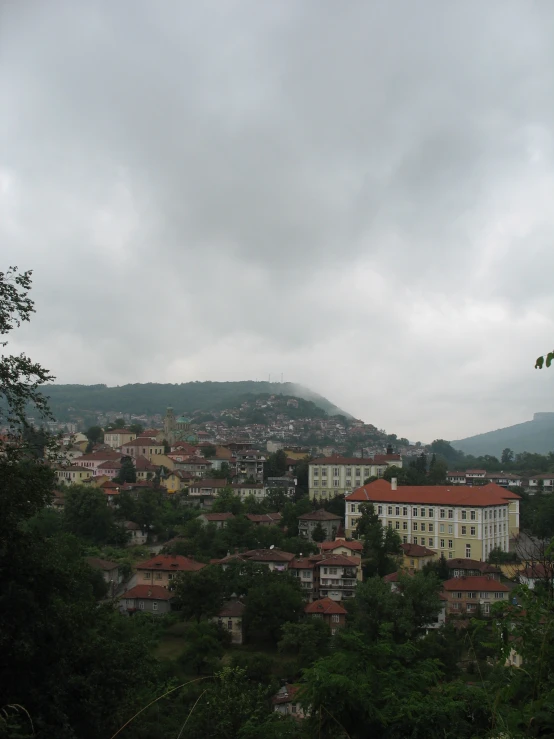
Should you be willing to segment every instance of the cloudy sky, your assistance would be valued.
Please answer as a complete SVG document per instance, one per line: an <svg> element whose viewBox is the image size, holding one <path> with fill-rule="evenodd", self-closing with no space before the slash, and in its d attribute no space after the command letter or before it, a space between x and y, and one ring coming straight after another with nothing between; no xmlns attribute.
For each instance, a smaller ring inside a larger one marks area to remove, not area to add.
<svg viewBox="0 0 554 739"><path fill-rule="evenodd" d="M266 379L270 373L307 385L355 415L410 439L457 438L528 419L537 410L554 410L554 371L534 371L534 358L554 346L554 44L554 2L471 1L285 0L141 1L3 0L0 4L0 270L11 264L33 269L37 317L11 339L11 351L25 351L51 369L60 382L120 384L147 381Z"/></svg>

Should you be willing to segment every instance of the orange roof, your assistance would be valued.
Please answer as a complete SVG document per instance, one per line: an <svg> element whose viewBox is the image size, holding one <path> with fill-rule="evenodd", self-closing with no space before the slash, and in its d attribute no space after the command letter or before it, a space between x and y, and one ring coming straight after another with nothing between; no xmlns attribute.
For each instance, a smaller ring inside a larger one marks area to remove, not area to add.
<svg viewBox="0 0 554 739"><path fill-rule="evenodd" d="M352 551L363 551L363 544L359 541L347 541L344 539L336 539L333 541L327 541L320 543L319 547L323 551L333 550L338 548L342 546L351 550Z"/></svg>
<svg viewBox="0 0 554 739"><path fill-rule="evenodd" d="M304 611L308 614L321 613L325 615L337 614L341 615L345 615L348 613L346 609L330 598L326 597L309 604L305 606Z"/></svg>
<svg viewBox="0 0 554 739"><path fill-rule="evenodd" d="M421 545L410 543L405 543L400 545L401 546L406 556L411 557L436 556L436 552L425 547Z"/></svg>
<svg viewBox="0 0 554 739"><path fill-rule="evenodd" d="M133 599L170 600L174 595L173 593L162 586L156 585L137 585L124 593L121 597L123 599Z"/></svg>
<svg viewBox="0 0 554 739"><path fill-rule="evenodd" d="M479 507L498 505L505 505L510 498L520 500L520 496L493 483L480 487L458 486L398 486L397 490L392 490L390 482L380 479L359 488L345 498L345 501L390 503L427 504L435 505Z"/></svg>
<svg viewBox="0 0 554 739"><path fill-rule="evenodd" d="M477 591L508 592L511 590L506 585L490 577L484 576L471 576L469 577L453 578L443 583L443 588L448 591Z"/></svg>
<svg viewBox="0 0 554 739"><path fill-rule="evenodd" d="M322 559L317 562L317 566L345 566L350 567L359 565L361 562L361 558L357 556L352 555L347 557L339 554L340 555L330 555L326 556Z"/></svg>
<svg viewBox="0 0 554 739"><path fill-rule="evenodd" d="M158 555L153 558L137 565L137 570L150 570L171 571L190 572L197 571L205 567L206 565L184 556L178 555Z"/></svg>

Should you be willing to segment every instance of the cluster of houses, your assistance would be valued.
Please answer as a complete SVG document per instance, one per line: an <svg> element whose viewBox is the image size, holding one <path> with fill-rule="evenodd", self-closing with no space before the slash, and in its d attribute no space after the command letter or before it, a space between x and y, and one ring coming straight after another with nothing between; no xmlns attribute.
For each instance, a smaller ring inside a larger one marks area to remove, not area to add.
<svg viewBox="0 0 554 739"><path fill-rule="evenodd" d="M505 488L510 487L519 488L530 493L534 493L540 490L551 493L554 489L554 473L547 473L524 476L502 471L498 472L491 472L484 469L469 469L464 471L447 471L447 481L453 485L477 486L491 482Z"/></svg>

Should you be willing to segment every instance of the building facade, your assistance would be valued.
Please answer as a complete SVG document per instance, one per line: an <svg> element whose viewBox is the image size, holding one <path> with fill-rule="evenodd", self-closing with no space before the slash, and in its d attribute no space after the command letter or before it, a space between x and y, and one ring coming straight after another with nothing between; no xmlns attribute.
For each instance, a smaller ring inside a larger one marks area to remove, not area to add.
<svg viewBox="0 0 554 739"><path fill-rule="evenodd" d="M373 476L381 478L388 466L402 467L402 460L400 454L386 454L382 455L376 455L372 458L345 458L338 456L324 457L313 460L309 465L309 499L320 499L325 500L336 496L349 494L364 484L364 480Z"/></svg>
<svg viewBox="0 0 554 739"><path fill-rule="evenodd" d="M499 602L507 602L510 590L508 586L490 577L484 576L468 577L454 578L443 582L443 590L447 600L447 614L452 615L475 615L480 611L482 615L486 616L490 615L490 605Z"/></svg>
<svg viewBox="0 0 554 739"><path fill-rule="evenodd" d="M448 486L396 486L396 481L377 480L357 490L345 498L345 536L355 535L357 519L361 516L360 506L364 503L372 503L383 525L396 529L403 543L418 544L442 554L448 559L463 558L485 560L495 546L509 552L509 540L519 534L519 495L491 483L482 487Z"/></svg>
<svg viewBox="0 0 554 739"><path fill-rule="evenodd" d="M126 429L113 429L104 433L104 443L114 449L115 449L126 443L130 442L136 438L136 434Z"/></svg>
<svg viewBox="0 0 554 739"><path fill-rule="evenodd" d="M246 450L244 451L237 451L235 455L235 473L239 480L243 481L248 479L252 479L256 482L263 483L263 474L265 457L255 450Z"/></svg>
<svg viewBox="0 0 554 739"><path fill-rule="evenodd" d="M340 516L331 513L323 509L319 509L310 513L303 514L298 517L298 528L299 536L313 540L314 530L320 525L325 533L325 541L334 540L342 521Z"/></svg>

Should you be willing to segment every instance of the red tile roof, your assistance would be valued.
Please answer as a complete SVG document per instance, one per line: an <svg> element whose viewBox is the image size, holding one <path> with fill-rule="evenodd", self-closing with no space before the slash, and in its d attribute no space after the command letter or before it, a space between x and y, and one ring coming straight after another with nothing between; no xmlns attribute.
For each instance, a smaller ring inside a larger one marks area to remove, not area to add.
<svg viewBox="0 0 554 739"><path fill-rule="evenodd" d="M325 615L347 615L348 611L336 602L327 597L309 604L305 606L304 611L308 614L321 613Z"/></svg>
<svg viewBox="0 0 554 739"><path fill-rule="evenodd" d="M97 468L98 470L102 470L106 469L111 470L116 470L121 469L122 465L120 461L116 460L110 460L112 461L107 461L100 464Z"/></svg>
<svg viewBox="0 0 554 739"><path fill-rule="evenodd" d="M361 558L357 556L351 555L347 557L343 555L337 554L339 555L327 555L316 563L317 566L344 566L351 567L359 565L361 562Z"/></svg>
<svg viewBox="0 0 554 739"><path fill-rule="evenodd" d="M501 570L497 567L488 563L479 560L475 560L467 558L458 558L454 559L450 559L446 560L447 567L450 569L458 569L477 570L483 573L491 573L500 574Z"/></svg>
<svg viewBox="0 0 554 739"><path fill-rule="evenodd" d="M335 514L330 513L324 509L319 509L310 513L303 514L298 517L299 520L314 521L330 521L341 520L341 517Z"/></svg>
<svg viewBox="0 0 554 739"><path fill-rule="evenodd" d="M349 549L352 551L363 551L363 546L362 542L358 541L348 541L344 539L336 539L333 541L326 541L319 544L320 549L323 551L327 551L336 549L340 547L344 547Z"/></svg>
<svg viewBox="0 0 554 739"><path fill-rule="evenodd" d="M137 570L156 570L172 572L174 571L187 572L197 571L205 567L206 565L184 556L180 555L158 555L153 558L137 565Z"/></svg>
<svg viewBox="0 0 554 739"><path fill-rule="evenodd" d="M135 467L137 471L154 471L158 468L154 464L143 455L139 455L135 460Z"/></svg>
<svg viewBox="0 0 554 739"><path fill-rule="evenodd" d="M224 603L221 609L218 614L219 617L224 618L241 617L243 614L245 608L245 604L238 600L232 600Z"/></svg>
<svg viewBox="0 0 554 739"><path fill-rule="evenodd" d="M384 464L388 462L399 461L401 460L401 454L376 454L372 457L342 457L339 455L334 455L327 457L318 458L310 461L309 465L320 464L325 464L330 465L334 464L341 465L345 465L370 466L374 464Z"/></svg>
<svg viewBox="0 0 554 739"><path fill-rule="evenodd" d="M107 430L103 433L106 434L129 434L134 435L134 432L132 432L127 429L121 428L117 428L119 429L115 429Z"/></svg>
<svg viewBox="0 0 554 739"><path fill-rule="evenodd" d="M447 506L457 506L480 507L499 505L504 505L511 499L519 500L520 496L493 483L479 487L459 486L398 486L398 490L392 490L390 483L385 480L380 479L359 488L345 498L346 501L374 502L442 505Z"/></svg>
<svg viewBox="0 0 554 739"><path fill-rule="evenodd" d="M234 514L227 512L222 513L207 513L201 514L208 522L215 521L223 521L234 518Z"/></svg>
<svg viewBox="0 0 554 739"><path fill-rule="evenodd" d="M286 691L281 694L276 694L272 699L272 704L282 704L292 702L300 689L298 686L290 685L286 686Z"/></svg>
<svg viewBox="0 0 554 739"><path fill-rule="evenodd" d="M156 585L137 585L124 593L121 597L121 599L131 599L154 600L163 600L167 601L174 597L174 593L162 586Z"/></svg>
<svg viewBox="0 0 554 739"><path fill-rule="evenodd" d="M443 583L443 588L448 591L454 591L509 592L510 589L504 584L490 577L484 576L472 576L468 577L454 578L448 580Z"/></svg>
<svg viewBox="0 0 554 739"><path fill-rule="evenodd" d="M225 488L228 484L226 480L219 479L203 478L203 479L195 481L189 486L192 488Z"/></svg>
<svg viewBox="0 0 554 739"><path fill-rule="evenodd" d="M289 564L289 569L313 569L317 561L321 560L323 555L315 555L307 557L295 557Z"/></svg>
<svg viewBox="0 0 554 739"><path fill-rule="evenodd" d="M255 514L246 514L246 518L255 523L271 523L276 525L280 523L282 518L281 513L277 513Z"/></svg>
<svg viewBox="0 0 554 739"><path fill-rule="evenodd" d="M519 575L531 579L541 579L548 578L552 579L554 576L554 565L550 563L546 567L544 563L535 562L529 565L528 565L522 570L517 573Z"/></svg>
<svg viewBox="0 0 554 739"><path fill-rule="evenodd" d="M117 563L99 558L93 557L86 557L87 562L92 568L105 571L110 571L119 567Z"/></svg>
<svg viewBox="0 0 554 739"><path fill-rule="evenodd" d="M120 446L125 447L133 446L131 447L148 446L164 446L161 442L154 441L149 438L145 437L140 437L142 438L137 438L128 442L125 442Z"/></svg>
<svg viewBox="0 0 554 739"><path fill-rule="evenodd" d="M425 547L421 545L410 543L401 544L401 546L405 555L411 557L436 556L436 552Z"/></svg>

